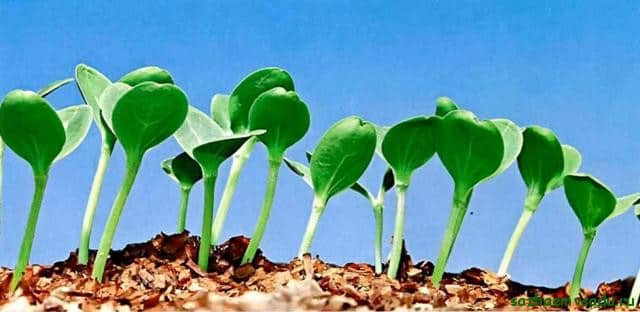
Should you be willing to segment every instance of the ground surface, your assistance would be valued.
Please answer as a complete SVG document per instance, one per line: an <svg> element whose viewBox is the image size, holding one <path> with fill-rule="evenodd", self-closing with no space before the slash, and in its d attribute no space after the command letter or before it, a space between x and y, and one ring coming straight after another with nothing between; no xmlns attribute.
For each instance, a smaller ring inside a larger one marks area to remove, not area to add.
<svg viewBox="0 0 640 312"><path fill-rule="evenodd" d="M112 252L105 274L104 283L100 284L90 278L91 267L77 265L74 252L68 259L49 266L34 265L28 268L18 291L12 294L7 291L12 272L8 269L0 269L0 302L2 311L45 310L55 311L62 310L156 310L218 311L223 310L378 310L406 309L417 310L445 309L462 310L506 309L530 310L534 309L563 310L569 307L544 307L532 300L526 301L538 306L514 306L511 301L523 303L525 297L558 298L567 297L568 285L550 288L523 285L497 276L491 272L473 268L457 274L446 274L440 290L435 290L429 281L433 266L430 262L413 263L405 251L400 270L400 281L388 279L385 275L377 276L370 265L349 263L343 266L336 266L308 256L301 260L296 259L289 263L274 263L259 254L252 265L238 266L248 242L247 238L236 236L213 250L208 272L202 272L196 264L198 245L198 239L185 233L171 236L161 234L146 243L129 245L122 250ZM594 300L605 296L613 301L629 295L633 279L602 283L595 292L583 290L582 297ZM616 309L628 309L618 305Z"/></svg>

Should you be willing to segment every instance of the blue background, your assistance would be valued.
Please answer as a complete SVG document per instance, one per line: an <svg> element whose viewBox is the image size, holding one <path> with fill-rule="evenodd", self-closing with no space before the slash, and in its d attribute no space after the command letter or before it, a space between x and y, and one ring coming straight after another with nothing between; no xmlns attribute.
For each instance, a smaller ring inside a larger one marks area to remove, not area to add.
<svg viewBox="0 0 640 312"><path fill-rule="evenodd" d="M334 121L355 113L380 124L391 124L417 114L433 113L436 97L445 94L483 118L506 117L523 126L537 124L553 129L563 142L576 146L584 155L583 170L599 177L619 195L640 191L640 145L637 140L640 96L640 3L616 1L614 6L596 2L525 1L517 4L504 2L454 2L437 1L422 3L343 2L339 1L199 4L195 1L115 1L111 4L87 2L1 1L0 12L0 94L16 88L37 89L51 81L72 76L75 65L82 62L97 68L114 80L134 68L153 64L169 69L196 107L206 111L213 93L229 92L244 75L263 66L281 66L294 76L297 90L310 106L313 125L304 140L289 150L288 157L301 160ZM64 259L77 244L82 216L99 152L99 135L95 126L78 150L53 168L40 217L31 259L38 264ZM467 215L447 268L448 272L478 266L496 270L509 237L522 208L525 187L515 166L504 174L477 188ZM512 277L521 282L557 286L570 280L582 239L579 223L559 190L546 197L525 233L511 266ZM179 198L178 187L159 169L161 160L177 153L180 149L172 138L147 155L120 222L113 248L146 240L161 231L174 232ZM449 212L452 181L436 157L416 174L408 196L406 235L413 258L435 260ZM330 201L311 249L330 262L373 261L373 214L367 202L352 192L344 192ZM262 246L269 258L284 261L295 256L310 209L312 193L300 179L283 167L272 214ZM631 213L602 225L585 268L584 286L594 288L598 282L636 274L640 261L634 239L640 236L640 225ZM6 158L3 212L0 239L0 266L14 266L32 192L31 172L27 164L9 151ZM223 236L252 233L262 198L266 176L265 148L259 146L243 172ZM118 146L110 164L96 220L92 247L96 246L123 173L123 152ZM200 184L194 190L187 228L199 234L202 194ZM56 108L82 103L75 87L67 87L49 97ZM384 170L383 161L376 159L362 180L375 190ZM385 243L391 240L395 197L389 195L385 215ZM227 163L218 182L218 196L226 179Z"/></svg>

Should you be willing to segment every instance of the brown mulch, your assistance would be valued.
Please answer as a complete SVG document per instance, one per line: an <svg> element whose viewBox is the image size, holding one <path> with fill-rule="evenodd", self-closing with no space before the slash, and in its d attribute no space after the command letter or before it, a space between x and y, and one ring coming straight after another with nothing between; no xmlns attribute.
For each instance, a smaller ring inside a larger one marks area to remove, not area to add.
<svg viewBox="0 0 640 312"><path fill-rule="evenodd" d="M77 264L75 252L66 260L48 266L36 265L28 267L18 290L13 295L7 291L12 271L0 267L0 311L36 310L41 311L86 310L182 310L186 311L253 310L388 310L398 309L425 310L439 309L468 310L550 310L587 309L578 305L565 306L561 299L567 297L568 284L555 288L528 286L500 277L489 271L472 268L457 274L446 274L439 290L433 289L430 279L434 264L423 261L414 264L405 250L402 260L399 280L392 280L383 275L375 275L372 265L352 263L337 266L309 256L286 263L272 263L259 252L252 265L239 266L249 239L245 237L235 237L212 250L208 273L201 271L197 264L198 238L184 233L173 235L160 234L146 243L129 245L119 251L112 251L102 285L90 277L91 268ZM592 299L592 304L605 297L614 302L629 295L633 278L600 284L597 291L582 290L582 298ZM624 305L617 305L608 309L625 310L629 308Z"/></svg>

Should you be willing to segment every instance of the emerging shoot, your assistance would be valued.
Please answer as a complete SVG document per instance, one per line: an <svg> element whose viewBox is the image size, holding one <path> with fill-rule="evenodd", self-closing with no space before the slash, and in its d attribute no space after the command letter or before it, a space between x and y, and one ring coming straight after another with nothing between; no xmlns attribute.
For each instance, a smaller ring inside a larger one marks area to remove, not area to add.
<svg viewBox="0 0 640 312"><path fill-rule="evenodd" d="M409 186L413 172L424 165L435 153L436 125L437 117L418 116L399 123L390 128L384 137L381 148L383 156L392 170L395 178L395 183L397 202L396 215L391 256L387 273L390 278L396 278L397 273L399 266L404 237L404 225L406 192Z"/></svg>
<svg viewBox="0 0 640 312"><path fill-rule="evenodd" d="M180 186L181 192L181 201L178 220L177 233L181 233L185 231L186 218L188 207L189 196L192 188L195 183L202 179L202 172L198 163L186 153L182 153L173 158L167 159L162 162L161 166L164 172L168 175Z"/></svg>
<svg viewBox="0 0 640 312"><path fill-rule="evenodd" d="M267 132L257 137L266 146L268 153L268 179L263 204L256 227L242 260L242 264L252 263L264 233L275 195L278 175L286 150L304 137L310 126L310 115L306 104L300 100L295 92L277 87L261 94L254 102L249 113L250 130L258 130L263 129Z"/></svg>
<svg viewBox="0 0 640 312"><path fill-rule="evenodd" d="M314 151L310 163L310 174L314 192L313 206L298 254L300 258L309 251L320 218L330 198L350 187L361 177L372 160L376 145L376 131L374 126L358 117L352 116L339 121L326 131Z"/></svg>

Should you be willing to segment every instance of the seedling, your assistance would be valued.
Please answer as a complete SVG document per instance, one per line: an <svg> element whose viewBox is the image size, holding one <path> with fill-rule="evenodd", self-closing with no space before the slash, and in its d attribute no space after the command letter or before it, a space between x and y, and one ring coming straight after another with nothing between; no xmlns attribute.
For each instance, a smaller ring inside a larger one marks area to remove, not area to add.
<svg viewBox="0 0 640 312"><path fill-rule="evenodd" d="M63 158L73 151L86 136L91 120L91 108L84 106L75 106L56 112L42 96L30 91L14 90L5 97L0 107L0 133L9 148L31 165L34 177L34 194L21 247L10 285L11 292L16 289L21 279L29 260L39 212L41 207L50 169L54 162Z"/></svg>
<svg viewBox="0 0 640 312"><path fill-rule="evenodd" d="M390 128L384 136L381 147L383 156L392 170L395 178L395 183L397 203L395 224L391 256L387 273L390 278L395 278L398 270L402 250L404 235L405 202L406 192L410 184L412 174L417 169L421 167L434 155L435 151L436 128L437 117L418 116L399 123Z"/></svg>
<svg viewBox="0 0 640 312"><path fill-rule="evenodd" d="M172 135L183 123L187 115L188 105L187 97L181 89L171 84L161 84L154 82L143 82L122 93L113 106L109 106L106 102L100 101L103 119L110 125L113 132L122 146L126 156L126 173L120 189L114 202L101 240L94 264L92 275L97 281L102 281L104 270L119 219L134 182L141 163L146 152Z"/></svg>
<svg viewBox="0 0 640 312"><path fill-rule="evenodd" d="M596 236L597 229L603 222L621 215L640 200L640 192L616 199L612 191L605 185L593 176L585 174L569 174L564 177L564 189L566 197L571 207L578 218L583 230L584 240L575 269L569 293L571 299L573 300L579 296L581 288L581 281L585 263L591 246Z"/></svg>
<svg viewBox="0 0 640 312"><path fill-rule="evenodd" d="M376 147L376 130L372 124L358 117L352 116L339 121L326 131L314 151L310 163L310 174L314 192L313 206L298 254L300 258L309 251L320 218L330 198L350 187L361 177L371 161Z"/></svg>
<svg viewBox="0 0 640 312"><path fill-rule="evenodd" d="M472 112L461 110L453 110L440 120L437 127L436 150L441 161L454 180L454 189L451 214L448 223L432 278L433 285L438 288L451 252L465 215L475 186L480 183L488 180L507 169L516 158L522 145L522 136L518 127L510 121L504 119L488 120L479 121Z"/></svg>
<svg viewBox="0 0 640 312"><path fill-rule="evenodd" d="M578 170L581 162L580 153L573 147L566 145L561 145L554 133L550 130L539 126L530 126L523 131L523 146L518 158L518 168L528 190L525 200L524 209L509 242L498 271L498 276L505 276L518 243L525 229L544 196L562 185L563 177Z"/></svg>
<svg viewBox="0 0 640 312"><path fill-rule="evenodd" d="M190 192L194 184L202 178L202 172L198 163L186 153L182 153L173 158L167 159L162 162L161 166L164 172L170 176L180 187L181 191L181 201L178 221L177 232L181 233L185 231L186 217Z"/></svg>
<svg viewBox="0 0 640 312"><path fill-rule="evenodd" d="M84 214L78 250L78 263L85 265L89 262L89 247L94 218L108 164L115 144L117 140L111 126L107 124L107 119L103 115L102 106L108 106L112 110L120 96L132 86L140 82L149 81L154 81L159 83L173 81L167 71L156 67L144 67L133 71L125 75L121 80L130 85L125 85L126 89L121 88L123 92L111 97L102 97L105 90L116 88L124 83L119 83L114 87L110 80L96 69L80 63L76 68L75 76L81 94L86 104L93 109L93 118L101 136L101 143L100 154ZM111 123L111 115L108 115L108 122Z"/></svg>
<svg viewBox="0 0 640 312"><path fill-rule="evenodd" d="M268 161L269 167L267 184L263 204L256 227L242 260L243 264L252 263L264 233L273 202L277 184L278 175L286 150L304 137L310 126L310 116L307 106L294 91L289 91L279 86L263 93L254 101L249 114L249 124L252 131L263 129L267 132L257 137L264 144L268 152Z"/></svg>
<svg viewBox="0 0 640 312"><path fill-rule="evenodd" d="M637 307L638 303L639 305L640 297L640 271L639 271L635 279L631 292L629 300L635 300L633 301ZM636 206L635 211L636 216L640 221L640 206Z"/></svg>
<svg viewBox="0 0 640 312"><path fill-rule="evenodd" d="M292 78L285 70L274 67L260 69L248 75L236 86L229 97L222 95L214 96L211 107L213 118L225 131L239 135L247 133L250 127L249 122L249 112L256 98L264 92L276 87L281 87L288 91L294 91L294 86ZM213 226L211 243L214 245L218 243L235 190L242 170L248 160L257 140L256 136L251 136L243 146L234 155L229 173L216 214Z"/></svg>
<svg viewBox="0 0 640 312"><path fill-rule="evenodd" d="M206 115L193 107L189 107L187 118L183 124L174 135L176 140L189 156L195 160L200 166L202 173L204 185L204 204L200 243L198 257L198 264L205 273L208 269L214 202L215 185L219 167L223 161L232 156L247 140L256 135L263 134L264 130L248 132L243 134L227 135L222 128Z"/></svg>

